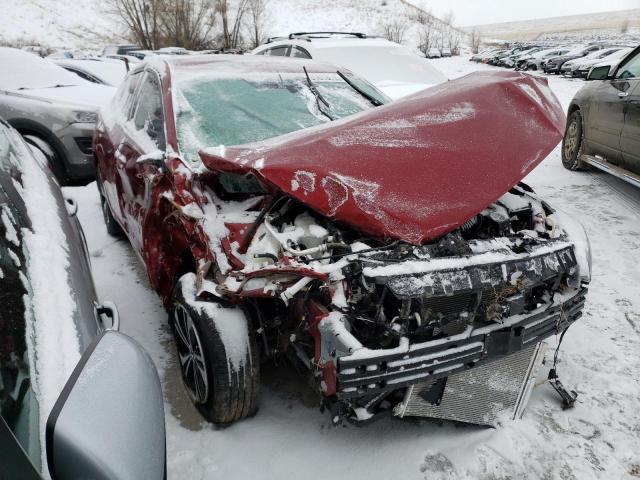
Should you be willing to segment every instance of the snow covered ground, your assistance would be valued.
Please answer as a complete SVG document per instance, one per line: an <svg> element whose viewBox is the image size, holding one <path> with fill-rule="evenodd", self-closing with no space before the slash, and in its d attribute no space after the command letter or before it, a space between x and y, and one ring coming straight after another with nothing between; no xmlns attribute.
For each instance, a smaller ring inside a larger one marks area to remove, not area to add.
<svg viewBox="0 0 640 480"><path fill-rule="evenodd" d="M107 236L101 216L96 185L65 189L80 203L79 215L87 235L99 296L117 302L122 320L122 330L137 339L151 354L159 370L165 394L169 479L278 479L288 476L309 479L348 478L359 479L502 479L519 478L570 479L618 479L640 477L640 273L637 262L640 251L640 192L612 177L593 172L579 173L565 171L560 162L560 152L558 147L526 180L554 206L581 220L592 238L594 274L584 318L572 326L565 338L560 356L559 373L564 384L580 393L575 409L562 412L554 390L546 383L534 390L525 418L491 429L425 421L414 422L386 419L365 427L331 427L329 415L318 412L316 397L293 372L283 368L266 368L257 416L220 431L201 420L183 390L165 314L158 296L149 288L143 268L127 242ZM456 58L434 60L434 64L452 79L478 69L494 69ZM584 81L553 77L548 81L565 108Z"/></svg>

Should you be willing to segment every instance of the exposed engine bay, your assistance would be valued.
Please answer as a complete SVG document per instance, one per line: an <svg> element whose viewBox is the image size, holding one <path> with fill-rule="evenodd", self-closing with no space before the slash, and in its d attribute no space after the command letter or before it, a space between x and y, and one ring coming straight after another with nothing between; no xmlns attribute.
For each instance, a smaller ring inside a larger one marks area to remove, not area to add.
<svg viewBox="0 0 640 480"><path fill-rule="evenodd" d="M568 220L541 200L522 182L483 211L440 239L421 245L367 237L346 225L331 221L286 195L255 195L260 187L247 182L247 177L227 175L217 177L215 191L205 186L204 193L229 232L220 242L228 263L200 271L199 295L210 294L243 305L261 339L263 357L287 357L302 365L321 394L334 419L368 420L382 413L406 414L408 400L416 386L429 384L427 400L437 406L445 394L446 378L499 360L525 350L534 352L545 338L562 332L581 315L590 274L589 249L575 249L575 236L584 235L581 227L565 226Z"/></svg>

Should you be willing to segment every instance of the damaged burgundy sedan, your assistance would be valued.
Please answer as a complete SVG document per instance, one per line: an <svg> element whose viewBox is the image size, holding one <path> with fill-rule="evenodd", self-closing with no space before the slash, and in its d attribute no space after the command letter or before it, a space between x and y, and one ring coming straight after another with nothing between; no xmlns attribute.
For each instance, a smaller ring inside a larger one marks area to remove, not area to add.
<svg viewBox="0 0 640 480"><path fill-rule="evenodd" d="M138 67L129 74L115 97L111 110L102 114L94 141L104 216L110 234L125 233L146 267L149 278L168 308L186 389L205 419L224 425L256 412L260 361L272 357L287 357L304 367L336 420L365 421L384 413L447 418L490 425L504 409L516 417L524 407L549 336L563 333L581 314L590 277L590 254L584 229L540 199L521 179L546 157L562 137L565 115L544 80L517 73L473 74L392 103L368 83L348 72L308 61L229 56L164 60Z"/></svg>

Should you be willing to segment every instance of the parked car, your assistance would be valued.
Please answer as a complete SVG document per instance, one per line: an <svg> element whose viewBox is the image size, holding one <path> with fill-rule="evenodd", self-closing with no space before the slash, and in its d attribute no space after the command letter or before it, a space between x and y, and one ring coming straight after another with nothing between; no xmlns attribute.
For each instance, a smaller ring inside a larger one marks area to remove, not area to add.
<svg viewBox="0 0 640 480"><path fill-rule="evenodd" d="M108 103L115 91L113 87L91 83L68 71L50 61L16 49L0 47L0 62L3 66L0 75L0 116L16 129L33 145L42 151L49 161L51 169L62 184L86 184L94 179L95 171L91 144L98 108Z"/></svg>
<svg viewBox="0 0 640 480"><path fill-rule="evenodd" d="M158 52L150 50L135 50L137 51L132 51L128 52L128 56L131 56L136 58L139 60L144 60L149 58L147 57L150 57L158 55Z"/></svg>
<svg viewBox="0 0 640 480"><path fill-rule="evenodd" d="M452 53L451 48L445 47L441 49L441 56L444 57L451 57L452 55Z"/></svg>
<svg viewBox="0 0 640 480"><path fill-rule="evenodd" d="M561 74L565 76L574 77L578 76L577 71L580 64L593 61L593 64L603 61L607 57L623 48L624 47L619 46L617 47L610 47L594 51L583 57L568 61L563 64L560 70Z"/></svg>
<svg viewBox="0 0 640 480"><path fill-rule="evenodd" d="M440 49L436 47L432 47L428 49L426 56L428 58L441 58L442 56Z"/></svg>
<svg viewBox="0 0 640 480"><path fill-rule="evenodd" d="M252 415L257 409L260 359L284 357L298 363L309 376L336 420L365 421L384 414L435 416L485 424L504 408L514 407L533 381L513 374L514 361L535 365L540 341L563 330L580 316L590 275L589 256L583 230L555 211L519 181L559 143L565 115L544 80L517 73L475 73L388 104L372 85L345 70L304 60L222 55L164 59L132 70L98 124L94 144L106 226L113 235L124 232L144 263L150 282L167 307L186 389L204 418L224 425ZM444 377L463 395L471 395L478 383L492 389L473 367L518 386L507 407L494 405L492 394L484 395L489 403L451 400ZM425 400L418 392L432 389L433 399Z"/></svg>
<svg viewBox="0 0 640 480"><path fill-rule="evenodd" d="M531 57L527 58L523 64L520 64L520 69L529 71L531 70L535 71L543 69L543 66L548 59L557 57L564 54L568 53L571 49L570 47L557 47L559 48L554 48L543 50L531 55Z"/></svg>
<svg viewBox="0 0 640 480"><path fill-rule="evenodd" d="M159 49L155 52L158 54L165 55L187 55L192 53L192 52L182 47L164 47Z"/></svg>
<svg viewBox="0 0 640 480"><path fill-rule="evenodd" d="M577 62L577 66L572 72L573 76L581 78L586 78L592 67L603 64L617 67L620 61L628 55L634 48L627 47L618 49L601 58L583 59L579 62Z"/></svg>
<svg viewBox="0 0 640 480"><path fill-rule="evenodd" d="M482 58L482 56L491 52L495 50L496 49L486 49L478 52L474 54L470 57L470 61L480 62Z"/></svg>
<svg viewBox="0 0 640 480"><path fill-rule="evenodd" d="M131 52L141 50L139 46L131 44L115 44L113 45L108 45L103 48L102 56L107 57L115 55L127 55Z"/></svg>
<svg viewBox="0 0 640 480"><path fill-rule="evenodd" d="M563 65L568 61L577 59L599 50L605 48L605 45L597 44L593 44L585 46L574 46L572 50L564 54L547 59L542 67L543 71L548 74L560 74Z"/></svg>
<svg viewBox="0 0 640 480"><path fill-rule="evenodd" d="M0 462L3 479L41 479L48 470L53 480L77 478L163 478L165 468L163 398L157 373L148 355L132 340L117 332L119 321L115 307L109 302L99 303L92 279L88 253L81 228L76 216L77 206L73 200L64 197L58 185L48 172L45 160L37 149L27 145L17 131L0 120L0 280ZM141 438L147 453L140 462ZM107 439L118 438L114 445ZM86 427L90 417L91 429Z"/></svg>
<svg viewBox="0 0 640 480"><path fill-rule="evenodd" d="M562 161L564 166L571 170L581 170L589 165L615 175L640 187L640 46L629 54L612 70L609 65L594 66L589 73L587 80L591 80L575 95L569 107L568 116L562 151Z"/></svg>
<svg viewBox="0 0 640 480"><path fill-rule="evenodd" d="M526 58L530 58L532 54L542 50L544 47L532 47L532 48L521 51L504 58L501 63L501 67L502 66L509 68L515 68L518 62Z"/></svg>
<svg viewBox="0 0 640 480"><path fill-rule="evenodd" d="M391 98L396 99L446 81L447 77L422 58L403 46L380 38L371 38L359 33L330 33L319 32L291 34L284 39L276 40L258 47L251 52L256 55L279 56L313 59L343 67L366 79ZM375 56L375 63L369 60Z"/></svg>
<svg viewBox="0 0 640 480"><path fill-rule="evenodd" d="M55 63L65 69L77 75L81 78L90 82L98 84L116 87L121 83L127 73L127 69L125 63L119 60L101 59L94 58L92 59L72 59L56 60Z"/></svg>

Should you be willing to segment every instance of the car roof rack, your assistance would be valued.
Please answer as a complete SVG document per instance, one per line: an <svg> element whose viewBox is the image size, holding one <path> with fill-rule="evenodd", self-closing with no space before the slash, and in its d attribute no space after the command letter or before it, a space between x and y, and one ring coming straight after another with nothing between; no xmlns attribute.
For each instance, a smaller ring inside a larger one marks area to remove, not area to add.
<svg viewBox="0 0 640 480"><path fill-rule="evenodd" d="M309 37L316 35L345 35L352 36L363 39L367 38L367 34L358 32L351 32L329 31L315 31L313 32L302 32L290 33L288 39L292 40L296 38L303 37L308 41L311 41Z"/></svg>

